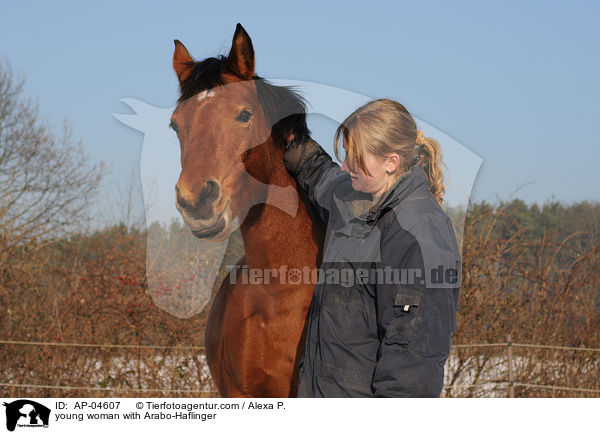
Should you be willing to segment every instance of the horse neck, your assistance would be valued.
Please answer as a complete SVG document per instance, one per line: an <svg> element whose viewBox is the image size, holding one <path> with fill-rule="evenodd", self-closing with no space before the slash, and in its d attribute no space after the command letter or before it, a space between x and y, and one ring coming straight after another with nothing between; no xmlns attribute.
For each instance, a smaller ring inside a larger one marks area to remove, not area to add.
<svg viewBox="0 0 600 434"><path fill-rule="evenodd" d="M318 250L322 237L323 228L311 218L304 201L304 196L298 192L296 183L283 164L283 157L284 151L282 147L275 147L271 141L267 147L270 153L272 168L270 182L267 186L267 198L266 203L252 208L241 227L242 234L246 256L246 262L250 268L271 269L286 265L292 268L301 268L305 265L315 268Z"/></svg>

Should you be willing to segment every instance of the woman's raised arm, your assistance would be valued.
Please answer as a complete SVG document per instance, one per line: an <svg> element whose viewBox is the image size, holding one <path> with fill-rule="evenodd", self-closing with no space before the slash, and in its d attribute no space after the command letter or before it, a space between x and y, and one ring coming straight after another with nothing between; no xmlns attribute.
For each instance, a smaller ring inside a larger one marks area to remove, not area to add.
<svg viewBox="0 0 600 434"><path fill-rule="evenodd" d="M340 166L332 160L331 156L315 141L310 138L304 142L293 140L288 146L284 155L284 164L286 168L295 179L303 190L307 192L308 197L314 207L318 212L324 222L328 222L328 214L332 207L333 192L340 183L347 179L349 175L341 170Z"/></svg>

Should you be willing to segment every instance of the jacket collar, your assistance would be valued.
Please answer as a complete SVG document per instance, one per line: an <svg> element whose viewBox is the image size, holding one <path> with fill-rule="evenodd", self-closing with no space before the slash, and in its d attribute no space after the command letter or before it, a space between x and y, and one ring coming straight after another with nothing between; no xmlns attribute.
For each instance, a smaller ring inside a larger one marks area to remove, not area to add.
<svg viewBox="0 0 600 434"><path fill-rule="evenodd" d="M371 194L353 190L342 199L348 201L356 202L357 206L367 210L360 214L364 218L369 222L376 221L385 208L393 207L401 203L409 196L418 190L428 191L428 180L421 166L417 164L409 171L403 174L380 196L378 200L369 207L366 201L371 202Z"/></svg>
<svg viewBox="0 0 600 434"><path fill-rule="evenodd" d="M401 202L410 195L418 190L428 190L428 180L421 165L417 164L410 171L405 173L381 196L379 201L372 206L372 212L382 208L386 205L390 205L393 203Z"/></svg>

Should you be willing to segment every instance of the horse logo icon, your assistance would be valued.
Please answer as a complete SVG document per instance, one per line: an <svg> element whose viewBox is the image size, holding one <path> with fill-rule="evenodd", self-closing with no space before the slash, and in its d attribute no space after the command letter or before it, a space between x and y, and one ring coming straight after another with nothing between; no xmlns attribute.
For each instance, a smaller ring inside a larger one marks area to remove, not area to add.
<svg viewBox="0 0 600 434"><path fill-rule="evenodd" d="M298 199L295 189L290 186L265 185L259 173L250 172L245 184L236 186L239 191L270 191L269 195L253 194L234 214L227 206L213 226L221 230L218 237L195 237L191 234L207 230L195 224L204 220L192 218L176 201L179 192L175 189L181 170L178 136L169 125L174 109L157 107L133 98L123 98L122 102L128 105L135 114L112 114L122 123L145 134L140 159L140 175L146 215L147 239L146 257L148 285L154 302L160 308L180 318L188 318L202 311L223 279L219 274L229 249L230 235L240 228L252 206L263 203L273 205L292 217L296 214ZM445 157L451 179L450 186L447 190L449 202L462 211L454 221L457 231L462 233L464 214L474 181L482 160L467 148L428 124L419 120L420 127L427 136L436 137L445 144ZM367 96L343 89L316 83L294 80L270 79L271 84L301 89L308 103L307 114L322 116L339 124L352 109L370 100ZM176 241L176 248L169 248L168 237L156 222L168 225L170 221L183 221L192 230ZM215 155L205 155L202 160L215 161L215 166L227 158L235 163L235 156L214 148ZM214 89L214 94L205 92L190 99L196 104L217 101L220 97ZM221 91L237 95L242 91L238 82L221 86ZM200 195L220 197L218 185ZM241 257L227 257L228 264L235 264ZM267 140L267 136L257 138L257 143ZM186 251L184 246L195 246Z"/></svg>
<svg viewBox="0 0 600 434"><path fill-rule="evenodd" d="M14 431L17 426L22 427L40 427L38 426L48 427L51 410L43 405L31 400L24 399L2 404L6 407L6 426L9 431Z"/></svg>

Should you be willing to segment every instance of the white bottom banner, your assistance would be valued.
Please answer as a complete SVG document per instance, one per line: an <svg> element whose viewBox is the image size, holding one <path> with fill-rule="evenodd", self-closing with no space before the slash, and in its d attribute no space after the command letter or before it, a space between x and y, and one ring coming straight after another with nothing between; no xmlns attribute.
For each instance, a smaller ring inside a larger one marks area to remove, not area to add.
<svg viewBox="0 0 600 434"><path fill-rule="evenodd" d="M141 431L151 433L178 432L233 432L254 433L309 432L326 433L357 432L366 433L380 429L386 432L451 432L470 433L542 432L586 432L598 429L597 412L600 407L600 399L354 399L234 399L208 398L186 399L152 398L68 399L38 398L8 399L4 398L0 432L35 433L93 433Z"/></svg>

